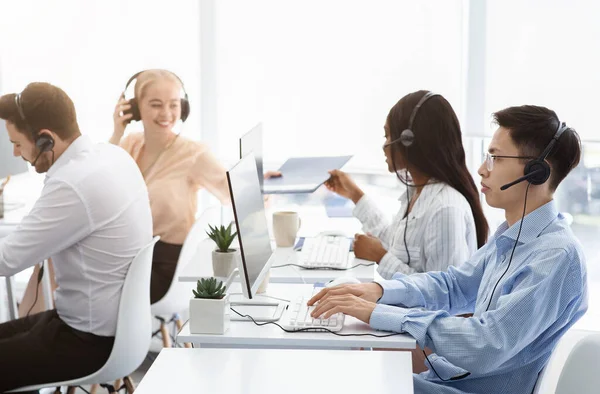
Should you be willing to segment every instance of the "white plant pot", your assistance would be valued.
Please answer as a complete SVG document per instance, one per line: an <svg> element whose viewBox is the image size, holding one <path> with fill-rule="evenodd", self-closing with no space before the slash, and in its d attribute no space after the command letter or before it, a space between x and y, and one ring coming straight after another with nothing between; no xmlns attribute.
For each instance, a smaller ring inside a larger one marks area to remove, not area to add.
<svg viewBox="0 0 600 394"><path fill-rule="evenodd" d="M217 250L212 250L212 258L213 272L215 277L219 277L226 278L237 266L239 256L240 256L238 251L234 250L227 252L221 252Z"/></svg>
<svg viewBox="0 0 600 394"><path fill-rule="evenodd" d="M202 299L194 298L190 299L189 315L190 333L195 334L223 334L228 330L230 323L230 308L229 293L223 299Z"/></svg>

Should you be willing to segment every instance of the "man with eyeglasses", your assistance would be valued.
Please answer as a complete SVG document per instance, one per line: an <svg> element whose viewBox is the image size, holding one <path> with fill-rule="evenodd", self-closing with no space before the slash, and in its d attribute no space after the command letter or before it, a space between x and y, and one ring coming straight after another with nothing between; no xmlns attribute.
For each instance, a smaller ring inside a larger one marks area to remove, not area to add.
<svg viewBox="0 0 600 394"><path fill-rule="evenodd" d="M494 134L485 160L479 169L482 191L489 206L504 209L506 220L484 246L458 268L450 264L447 272L429 272L410 275L396 274L393 279L376 283L344 285L325 289L310 300L309 305L317 304L312 316L328 318L332 313L340 312L354 316L378 329L412 334L421 348L433 352L426 357L425 364L430 370L414 376L415 393L532 393L539 373L547 362L559 339L587 311L587 276L584 257L581 246L553 201L553 195L558 185L579 162L581 150L579 137L575 131L559 121L555 112L537 105L506 108L493 115L499 127ZM472 317L465 318L454 315L472 313Z"/></svg>

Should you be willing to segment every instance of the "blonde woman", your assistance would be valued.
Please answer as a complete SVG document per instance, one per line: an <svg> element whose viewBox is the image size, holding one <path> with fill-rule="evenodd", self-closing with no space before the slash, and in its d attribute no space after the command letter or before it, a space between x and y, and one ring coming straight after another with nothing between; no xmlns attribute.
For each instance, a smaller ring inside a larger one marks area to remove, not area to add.
<svg viewBox="0 0 600 394"><path fill-rule="evenodd" d="M201 189L207 190L225 204L230 202L225 170L209 150L205 144L191 140L172 131L179 120L185 121L189 113L189 103L181 80L174 74L165 70L156 69L141 72L131 77L125 88L135 80L134 99L126 100L123 94L116 106L113 116L114 120L114 132L109 142L119 145L129 153L138 164L148 188L153 220L153 233L161 237L154 250L151 283L151 303L155 303L165 295L171 283L184 239L193 225L197 208L197 192ZM141 121L144 131L130 133L124 137L125 128L130 121Z"/></svg>

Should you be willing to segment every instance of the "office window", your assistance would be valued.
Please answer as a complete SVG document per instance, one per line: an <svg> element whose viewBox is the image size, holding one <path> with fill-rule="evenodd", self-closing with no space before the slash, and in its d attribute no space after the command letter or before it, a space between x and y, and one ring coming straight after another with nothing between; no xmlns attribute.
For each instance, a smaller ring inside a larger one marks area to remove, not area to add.
<svg viewBox="0 0 600 394"><path fill-rule="evenodd" d="M420 89L431 89L443 94L460 114L461 109L462 9L462 1L399 2L395 0L363 1L323 1L285 2L274 0L245 1L228 0L216 2L215 16L217 115L219 151L222 156L232 158L237 156L237 138L259 121L264 122L265 160L280 162L289 156L310 155L355 154L350 167L386 171L381 146L385 119L390 108L405 94Z"/></svg>
<svg viewBox="0 0 600 394"><path fill-rule="evenodd" d="M25 0L1 2L0 9L2 20L0 28L0 93L20 91L31 81L45 81L62 87L74 100L82 132L90 136L95 141L105 141L110 138L113 128L112 114L119 95L129 77L139 70L150 68L166 68L175 72L183 79L192 104L191 116L186 124L184 133L191 138L199 139L199 93L199 5L196 1L176 0L166 2L159 0L118 0L96 1L61 0L53 2ZM128 130L141 130L141 124L133 124Z"/></svg>

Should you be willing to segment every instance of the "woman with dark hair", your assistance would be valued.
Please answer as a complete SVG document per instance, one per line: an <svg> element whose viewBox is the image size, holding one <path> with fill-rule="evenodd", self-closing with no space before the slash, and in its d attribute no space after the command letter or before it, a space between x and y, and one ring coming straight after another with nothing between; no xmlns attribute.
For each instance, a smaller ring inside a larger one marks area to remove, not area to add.
<svg viewBox="0 0 600 394"><path fill-rule="evenodd" d="M356 257L377 262L379 273L388 280L396 273L410 274L420 272L445 270L450 265L458 265L465 261L480 247L485 244L488 233L488 225L482 209L477 188L466 166L460 127L456 114L447 100L440 95L425 91L417 91L402 98L389 112L385 125L385 141L383 148L389 171L395 173L406 186L406 194L400 198L403 203L399 213L390 222L346 173L336 170L330 172L331 178L325 183L328 189L353 201L356 205L353 213L361 222L366 235L356 234L354 250Z"/></svg>

